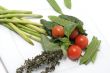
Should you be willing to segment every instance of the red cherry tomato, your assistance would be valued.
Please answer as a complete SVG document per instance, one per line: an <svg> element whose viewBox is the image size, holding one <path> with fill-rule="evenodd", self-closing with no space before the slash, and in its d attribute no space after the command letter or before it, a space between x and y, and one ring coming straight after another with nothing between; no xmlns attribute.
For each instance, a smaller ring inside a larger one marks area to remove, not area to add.
<svg viewBox="0 0 110 73"><path fill-rule="evenodd" d="M75 40L73 39L77 37L79 33L77 29L75 29L70 36L70 39L73 40Z"/></svg>
<svg viewBox="0 0 110 73"><path fill-rule="evenodd" d="M75 60L79 58L81 54L82 51L80 47L76 45L71 45L68 49L67 53L69 58L72 60Z"/></svg>
<svg viewBox="0 0 110 73"><path fill-rule="evenodd" d="M63 26L57 25L56 27L55 25L52 29L52 36L55 38L59 37L63 37L64 35L64 30Z"/></svg>
<svg viewBox="0 0 110 73"><path fill-rule="evenodd" d="M88 43L88 38L84 35L78 35L75 40L75 44L79 46L81 49L85 49L87 47Z"/></svg>

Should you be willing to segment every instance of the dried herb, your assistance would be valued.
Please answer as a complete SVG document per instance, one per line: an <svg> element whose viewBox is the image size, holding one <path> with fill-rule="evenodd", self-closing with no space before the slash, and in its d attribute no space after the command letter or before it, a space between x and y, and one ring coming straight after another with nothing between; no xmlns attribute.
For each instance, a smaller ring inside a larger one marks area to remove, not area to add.
<svg viewBox="0 0 110 73"><path fill-rule="evenodd" d="M16 73L24 73L22 72L30 73L35 70L41 67L41 66L45 66L46 64L45 70L40 73L46 73L51 72L55 70L55 66L58 65L59 65L60 62L58 61L62 59L63 55L63 54L62 50L58 50L56 51L46 51L48 52L44 51L41 55L36 56L35 58L26 60L23 66L22 66L16 70Z"/></svg>

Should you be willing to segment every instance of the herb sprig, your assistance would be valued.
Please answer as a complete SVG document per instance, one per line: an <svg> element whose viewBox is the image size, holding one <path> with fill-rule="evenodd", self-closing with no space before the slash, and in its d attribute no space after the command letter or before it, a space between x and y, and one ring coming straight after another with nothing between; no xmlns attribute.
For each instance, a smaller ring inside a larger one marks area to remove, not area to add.
<svg viewBox="0 0 110 73"><path fill-rule="evenodd" d="M15 73L24 73L22 72L26 71L26 73L30 73L35 70L41 67L42 66L46 65L45 70L40 73L46 73L51 72L55 70L55 66L58 65L59 65L60 62L58 61L62 59L63 55L63 54L62 50L58 50L56 51L43 51L41 55L36 56L35 58L26 60L24 64L25 65L23 65L15 71L17 72Z"/></svg>

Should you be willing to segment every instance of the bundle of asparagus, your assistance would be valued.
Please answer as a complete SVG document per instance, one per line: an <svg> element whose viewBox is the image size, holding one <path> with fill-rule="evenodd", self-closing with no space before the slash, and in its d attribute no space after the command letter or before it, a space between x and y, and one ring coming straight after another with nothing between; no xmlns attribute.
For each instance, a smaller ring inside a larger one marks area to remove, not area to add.
<svg viewBox="0 0 110 73"><path fill-rule="evenodd" d="M46 34L46 32L43 28L42 26L44 25L40 24L30 21L28 18L23 18L26 17L38 18L42 18L42 16L41 15L33 14L32 15L32 11L18 10L9 10L1 6L0 7L0 21L1 25L5 26L6 27L20 35L24 40L33 45L34 45L32 41L32 40L39 41L41 40L40 36L42 35L40 34Z"/></svg>

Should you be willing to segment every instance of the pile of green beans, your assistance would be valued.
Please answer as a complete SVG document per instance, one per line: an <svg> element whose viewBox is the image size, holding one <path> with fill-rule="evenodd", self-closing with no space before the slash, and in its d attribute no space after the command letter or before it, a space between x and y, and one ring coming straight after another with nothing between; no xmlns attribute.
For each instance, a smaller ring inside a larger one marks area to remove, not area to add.
<svg viewBox="0 0 110 73"><path fill-rule="evenodd" d="M32 45L34 45L32 41L33 40L40 42L41 40L41 34L46 34L46 32L43 28L43 25L41 24L35 23L37 22L31 22L33 21L29 20L30 19L25 17L38 18L42 18L42 15L32 14L32 11L20 10L9 10L1 6L0 7L0 25L2 25L6 27L20 35L23 39Z"/></svg>

